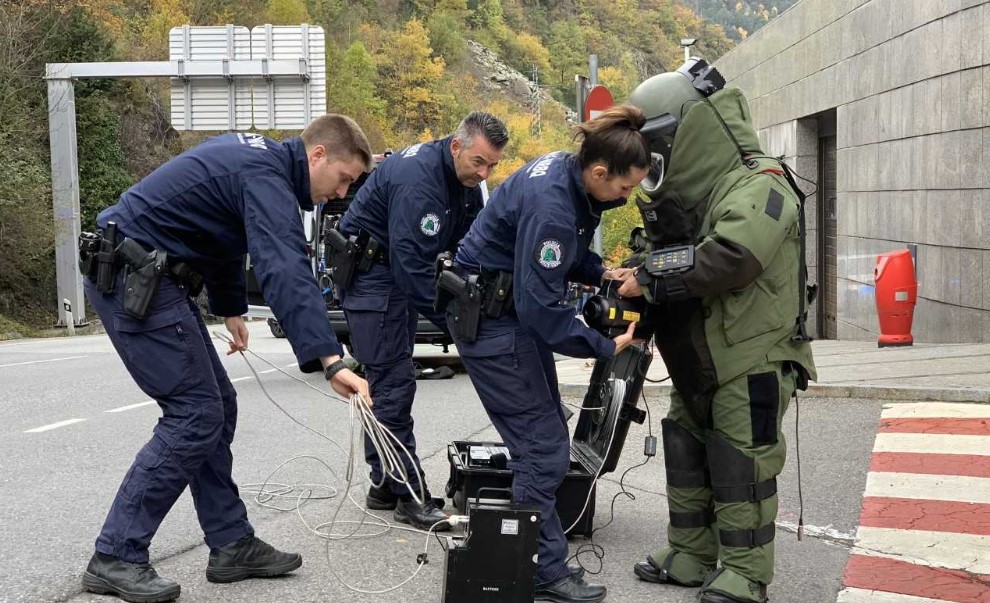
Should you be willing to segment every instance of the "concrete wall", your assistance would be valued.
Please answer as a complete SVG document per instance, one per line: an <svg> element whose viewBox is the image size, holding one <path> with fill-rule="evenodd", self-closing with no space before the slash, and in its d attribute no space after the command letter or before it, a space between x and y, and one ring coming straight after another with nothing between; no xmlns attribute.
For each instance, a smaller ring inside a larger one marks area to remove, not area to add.
<svg viewBox="0 0 990 603"><path fill-rule="evenodd" d="M838 238L837 267L838 335L840 339L874 339L878 331L872 277L876 254L918 244L919 297L913 331L918 342L990 342L990 0L802 0L716 63L728 80L748 95L766 152L785 155L802 175L818 180L816 115L834 108L837 118L838 176ZM808 207L809 226L815 229L816 199ZM816 232L809 231L809 246L815 248ZM809 251L809 263L817 265L817 254Z"/></svg>

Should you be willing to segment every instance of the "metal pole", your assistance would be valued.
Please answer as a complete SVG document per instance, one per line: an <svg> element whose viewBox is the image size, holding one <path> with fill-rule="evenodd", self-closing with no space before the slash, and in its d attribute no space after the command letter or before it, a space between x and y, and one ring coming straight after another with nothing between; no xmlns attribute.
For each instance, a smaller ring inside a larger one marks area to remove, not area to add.
<svg viewBox="0 0 990 603"><path fill-rule="evenodd" d="M689 46L685 45L684 48L684 60L686 64L690 59L690 53Z"/></svg>
<svg viewBox="0 0 990 603"><path fill-rule="evenodd" d="M74 100L74 83L70 78L58 79L48 79L48 92L53 211L55 224L57 299L68 301L74 311L72 316L77 326L85 323L85 303L82 276L78 269L78 239L81 231L80 220L79 190L75 109ZM65 315L59 312L59 325L65 325Z"/></svg>
<svg viewBox="0 0 990 603"><path fill-rule="evenodd" d="M585 100L587 93L587 84L588 78L581 75L575 75L576 93L576 106L578 122L584 122L584 114Z"/></svg>
<svg viewBox="0 0 990 603"><path fill-rule="evenodd" d="M598 54L591 54L589 57L589 82L593 88L598 85ZM594 252L601 256L603 252L603 245L602 228L600 224L594 233L593 242L593 248Z"/></svg>

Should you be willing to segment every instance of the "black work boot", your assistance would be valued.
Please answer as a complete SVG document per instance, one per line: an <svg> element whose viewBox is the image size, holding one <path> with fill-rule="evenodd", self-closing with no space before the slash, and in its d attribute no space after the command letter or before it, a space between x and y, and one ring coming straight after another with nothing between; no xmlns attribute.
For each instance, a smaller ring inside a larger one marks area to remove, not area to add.
<svg viewBox="0 0 990 603"><path fill-rule="evenodd" d="M387 483L380 488L372 484L369 488L366 498L366 508L370 510L391 510L395 509L398 501L398 496L392 491Z"/></svg>
<svg viewBox="0 0 990 603"><path fill-rule="evenodd" d="M567 564L567 568L572 576L578 579L583 578L586 572L584 567L577 563L572 564Z"/></svg>
<svg viewBox="0 0 990 603"><path fill-rule="evenodd" d="M228 583L256 577L266 578L286 574L302 566L301 554L293 553L283 553L253 535L248 535L235 542L219 548L211 548L206 575L208 581L218 583Z"/></svg>
<svg viewBox="0 0 990 603"><path fill-rule="evenodd" d="M537 585L533 596L536 601L553 601L559 603L597 603L603 600L608 592L605 586L594 584L590 584L572 575L569 575L554 582Z"/></svg>
<svg viewBox="0 0 990 603"><path fill-rule="evenodd" d="M407 500L400 497L393 515L396 521L408 524L423 530L428 530L432 527L435 532L451 530L450 524L445 520L450 516L439 508L434 499L428 497L425 503L421 505L411 498Z"/></svg>
<svg viewBox="0 0 990 603"><path fill-rule="evenodd" d="M82 576L82 584L87 591L99 594L112 594L129 603L156 603L174 600L180 595L180 585L159 575L149 563L130 563L100 552L95 552Z"/></svg>

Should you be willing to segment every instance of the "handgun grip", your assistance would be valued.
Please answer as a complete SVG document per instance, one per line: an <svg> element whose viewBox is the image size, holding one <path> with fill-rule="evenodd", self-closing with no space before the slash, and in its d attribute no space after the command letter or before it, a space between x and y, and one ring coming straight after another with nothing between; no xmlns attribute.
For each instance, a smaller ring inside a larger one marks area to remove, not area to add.
<svg viewBox="0 0 990 603"><path fill-rule="evenodd" d="M330 228L325 232L325 236L324 238L325 244L339 252L347 252L349 241L338 229Z"/></svg>
<svg viewBox="0 0 990 603"><path fill-rule="evenodd" d="M464 279L458 276L452 270L441 270L437 276L437 287L449 292L459 297L467 295L468 291L468 282Z"/></svg>

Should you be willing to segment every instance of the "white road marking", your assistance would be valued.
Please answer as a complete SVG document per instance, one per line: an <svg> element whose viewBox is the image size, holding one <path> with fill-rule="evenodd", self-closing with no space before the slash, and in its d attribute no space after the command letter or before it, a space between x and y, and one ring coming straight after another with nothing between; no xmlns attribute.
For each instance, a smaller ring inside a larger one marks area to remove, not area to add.
<svg viewBox="0 0 990 603"><path fill-rule="evenodd" d="M249 375L251 376L247 376L231 379L230 378L231 383L235 383L248 380L255 379L254 375ZM270 369L258 372L259 375L266 374L274 372L279 369Z"/></svg>
<svg viewBox="0 0 990 603"><path fill-rule="evenodd" d="M88 357L84 355L67 357L41 360L29 361L8 364L0 365L0 368L28 365L42 363L47 363L66 360L78 359Z"/></svg>
<svg viewBox="0 0 990 603"><path fill-rule="evenodd" d="M104 411L108 413L116 413L125 411L146 406L156 404L156 400L148 400L143 402L120 407Z"/></svg>
<svg viewBox="0 0 990 603"><path fill-rule="evenodd" d="M908 530L859 526L856 544L852 550L852 554L890 558L923 566L965 571L978 574L990 574L990 536L918 530Z"/></svg>
<svg viewBox="0 0 990 603"><path fill-rule="evenodd" d="M35 428L23 431L23 433L38 433L47 431L73 424L85 421L87 419L80 419L71 419Z"/></svg>
<svg viewBox="0 0 990 603"><path fill-rule="evenodd" d="M950 501L986 504L990 504L990 478L902 473L869 472L867 478L864 496Z"/></svg>
<svg viewBox="0 0 990 603"><path fill-rule="evenodd" d="M867 590L855 588L844 588L838 595L837 603L950 603L948 601L882 591Z"/></svg>
<svg viewBox="0 0 990 603"><path fill-rule="evenodd" d="M900 403L886 405L882 413L882 418L990 418L990 404L970 404L934 402L930 403Z"/></svg>
<svg viewBox="0 0 990 603"><path fill-rule="evenodd" d="M104 411L107 413L117 413L156 404L156 400L148 400L143 402L124 406ZM253 374L252 376L241 377L230 380L233 383L253 379ZM277 369L269 369L271 370L261 371L260 374L264 374L273 372Z"/></svg>
<svg viewBox="0 0 990 603"><path fill-rule="evenodd" d="M805 524L803 530L805 536L816 537L821 539L828 543L843 544L847 546L852 544L855 540L855 532L851 533L847 533L841 532L829 526L822 527ZM776 523L777 527L792 533L797 533L798 527L796 523L778 520Z"/></svg>
<svg viewBox="0 0 990 603"><path fill-rule="evenodd" d="M990 455L990 436L942 434L894 433L877 433L873 452L888 452L938 454L978 455Z"/></svg>

